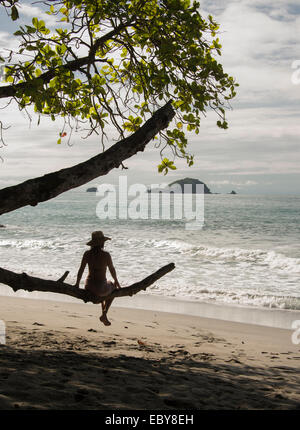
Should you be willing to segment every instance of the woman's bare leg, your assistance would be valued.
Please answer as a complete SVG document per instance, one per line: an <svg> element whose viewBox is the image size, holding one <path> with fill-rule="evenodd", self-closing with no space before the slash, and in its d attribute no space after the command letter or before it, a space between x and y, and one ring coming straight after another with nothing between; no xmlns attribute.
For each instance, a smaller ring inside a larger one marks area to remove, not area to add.
<svg viewBox="0 0 300 430"><path fill-rule="evenodd" d="M110 300L103 301L102 304L102 315L100 317L100 321L103 322L104 325L111 325L110 321L107 318L107 313L110 307L113 300L114 299L108 299Z"/></svg>
<svg viewBox="0 0 300 430"><path fill-rule="evenodd" d="M102 305L102 316L100 317L100 321L104 323L106 325L111 325L110 321L107 318L107 313L113 301L113 297L112 299L105 300L101 303Z"/></svg>
<svg viewBox="0 0 300 430"><path fill-rule="evenodd" d="M106 315L113 301L113 298L105 301L105 304L104 311Z"/></svg>

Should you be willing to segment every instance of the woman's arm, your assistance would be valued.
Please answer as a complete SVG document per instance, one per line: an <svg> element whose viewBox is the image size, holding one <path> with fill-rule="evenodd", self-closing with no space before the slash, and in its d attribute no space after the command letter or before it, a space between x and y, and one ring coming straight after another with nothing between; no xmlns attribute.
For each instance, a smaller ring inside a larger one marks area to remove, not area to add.
<svg viewBox="0 0 300 430"><path fill-rule="evenodd" d="M87 260L86 253L84 253L79 270L78 269L77 280L75 286L79 288L79 285L85 268L87 263Z"/></svg>
<svg viewBox="0 0 300 430"><path fill-rule="evenodd" d="M115 286L119 289L121 288L119 282L117 278L116 271L111 258L110 254L108 254L108 267L111 274L115 282Z"/></svg>

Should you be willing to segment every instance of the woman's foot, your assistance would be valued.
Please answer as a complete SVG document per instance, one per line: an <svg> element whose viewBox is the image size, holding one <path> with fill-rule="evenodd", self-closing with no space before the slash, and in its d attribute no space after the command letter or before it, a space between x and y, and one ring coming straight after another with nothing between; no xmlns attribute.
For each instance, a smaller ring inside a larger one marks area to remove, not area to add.
<svg viewBox="0 0 300 430"><path fill-rule="evenodd" d="M99 317L99 318L102 323L106 326L110 326L111 324L109 320L108 320L106 315L105 314Z"/></svg>

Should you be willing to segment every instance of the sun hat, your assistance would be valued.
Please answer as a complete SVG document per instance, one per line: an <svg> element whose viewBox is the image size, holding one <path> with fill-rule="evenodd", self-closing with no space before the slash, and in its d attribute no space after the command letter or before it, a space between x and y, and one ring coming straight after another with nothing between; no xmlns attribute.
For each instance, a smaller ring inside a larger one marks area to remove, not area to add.
<svg viewBox="0 0 300 430"><path fill-rule="evenodd" d="M95 246L100 245L107 240L111 240L111 238L104 236L103 232L101 231L95 231L93 232L92 233L92 238L88 243L87 241L86 245L91 246Z"/></svg>

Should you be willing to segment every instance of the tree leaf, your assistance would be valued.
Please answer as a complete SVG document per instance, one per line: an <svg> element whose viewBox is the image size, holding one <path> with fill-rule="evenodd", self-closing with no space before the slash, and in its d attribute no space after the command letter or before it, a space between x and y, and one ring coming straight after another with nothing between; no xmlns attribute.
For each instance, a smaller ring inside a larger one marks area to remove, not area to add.
<svg viewBox="0 0 300 430"><path fill-rule="evenodd" d="M16 6L12 6L11 11L11 17L13 21L16 21L19 17L19 15L18 10Z"/></svg>

